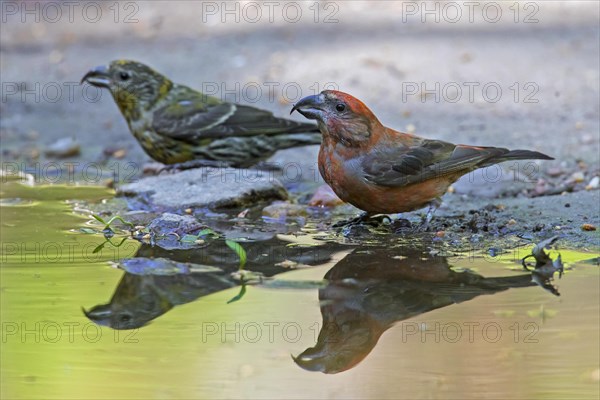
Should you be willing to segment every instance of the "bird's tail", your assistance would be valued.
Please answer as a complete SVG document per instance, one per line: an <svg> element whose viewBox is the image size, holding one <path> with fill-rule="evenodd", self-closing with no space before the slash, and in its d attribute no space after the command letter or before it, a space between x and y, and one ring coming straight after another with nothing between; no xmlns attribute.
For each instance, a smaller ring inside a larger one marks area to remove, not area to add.
<svg viewBox="0 0 600 400"><path fill-rule="evenodd" d="M554 158L540 152L527 150L509 150L504 148L488 147L483 148L489 152L489 156L478 163L477 168L485 167L505 161L524 160L534 160L538 159L543 160L553 160Z"/></svg>
<svg viewBox="0 0 600 400"><path fill-rule="evenodd" d="M549 160L554 160L554 158L542 153L536 151L524 150L512 150L498 157L500 161L517 160L528 160L532 159Z"/></svg>

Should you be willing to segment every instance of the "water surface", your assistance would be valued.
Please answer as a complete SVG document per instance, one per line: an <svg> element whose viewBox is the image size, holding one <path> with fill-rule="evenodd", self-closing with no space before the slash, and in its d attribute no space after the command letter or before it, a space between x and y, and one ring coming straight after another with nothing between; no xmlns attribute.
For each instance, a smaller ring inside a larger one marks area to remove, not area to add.
<svg viewBox="0 0 600 400"><path fill-rule="evenodd" d="M595 255L561 249L567 272L555 283L561 296L556 296L531 282L531 274L520 267L520 259L529 253L531 245L494 257L485 257L481 251L468 254L431 253L431 243L403 242L388 238L363 245L321 241L321 247L306 244L318 242L306 236L263 234L261 238L243 244L248 254L247 270L259 272L242 291L237 278L238 258L219 240L204 248L191 251L166 251L116 234L109 244L101 233L89 233L103 228L85 213L85 202L98 202L113 195L108 189L87 187L29 187L10 182L2 187L1 225L2 245L1 292L2 326L2 398L541 398L599 398L599 273Z"/></svg>

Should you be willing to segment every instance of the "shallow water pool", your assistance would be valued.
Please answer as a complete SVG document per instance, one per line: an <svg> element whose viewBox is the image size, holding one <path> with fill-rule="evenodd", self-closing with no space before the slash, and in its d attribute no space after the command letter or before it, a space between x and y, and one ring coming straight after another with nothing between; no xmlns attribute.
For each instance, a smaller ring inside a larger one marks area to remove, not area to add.
<svg viewBox="0 0 600 400"><path fill-rule="evenodd" d="M243 243L249 254L246 270L263 272L242 288L232 276L237 262L234 254L208 249L196 252L162 251L119 234L107 242L102 233L92 233L102 227L85 213L85 202L98 202L113 195L104 188L47 186L34 188L10 182L2 186L1 224L2 398L340 398L598 398L600 381L599 311L600 278L596 255L561 249L567 272L556 282L560 297L531 282L531 274L520 266L520 259L529 253L531 245L491 258L478 253L456 255L432 254L427 245L395 245L393 240L361 246L325 242L320 246L280 234L259 244Z"/></svg>

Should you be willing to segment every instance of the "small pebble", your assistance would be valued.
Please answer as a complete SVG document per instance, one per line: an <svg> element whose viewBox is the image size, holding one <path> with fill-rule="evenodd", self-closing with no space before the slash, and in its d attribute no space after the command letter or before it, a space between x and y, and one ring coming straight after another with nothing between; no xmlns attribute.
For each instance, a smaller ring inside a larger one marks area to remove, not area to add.
<svg viewBox="0 0 600 400"><path fill-rule="evenodd" d="M262 215L268 217L277 219L281 218L302 216L306 216L307 212L304 206L281 201L277 201L262 209Z"/></svg>
<svg viewBox="0 0 600 400"><path fill-rule="evenodd" d="M469 53L462 53L460 57L460 61L463 63L469 63L473 58L471 54Z"/></svg>
<svg viewBox="0 0 600 400"><path fill-rule="evenodd" d="M564 206L567 208L571 207L570 203L566 203Z"/></svg>
<svg viewBox="0 0 600 400"><path fill-rule="evenodd" d="M192 211L194 211L190 208L188 208L183 211L187 214L192 214Z"/></svg>
<svg viewBox="0 0 600 400"><path fill-rule="evenodd" d="M333 191L329 185L321 185L316 191L312 197L309 202L309 206L334 207L343 204L343 202Z"/></svg>
<svg viewBox="0 0 600 400"><path fill-rule="evenodd" d="M583 182L584 180L584 176L583 172L578 171L578 172L573 173L571 176L571 180L575 182Z"/></svg>
<svg viewBox="0 0 600 400"><path fill-rule="evenodd" d="M597 227L591 224L583 224L581 227L582 230L587 231L596 231Z"/></svg>
<svg viewBox="0 0 600 400"><path fill-rule="evenodd" d="M580 143L583 144L590 144L594 143L596 139L595 139L594 135L586 134L585 134L580 137Z"/></svg>
<svg viewBox="0 0 600 400"><path fill-rule="evenodd" d="M599 176L595 176L588 184L585 188L586 190L590 190L597 189L599 186L600 188L600 178Z"/></svg>
<svg viewBox="0 0 600 400"><path fill-rule="evenodd" d="M205 240L201 239L198 239L194 241L194 243L200 245L205 243Z"/></svg>
<svg viewBox="0 0 600 400"><path fill-rule="evenodd" d="M363 59L362 62L365 66L373 68L382 68L384 65L384 63L379 60L372 58L365 58L367 59Z"/></svg>
<svg viewBox="0 0 600 400"><path fill-rule="evenodd" d="M506 223L509 225L513 225L517 224L517 221L513 219L511 219Z"/></svg>
<svg viewBox="0 0 600 400"><path fill-rule="evenodd" d="M294 269L298 264L299 263L289 260L288 261L287 259L283 261L275 264L275 266L279 266L283 268L292 269Z"/></svg>
<svg viewBox="0 0 600 400"><path fill-rule="evenodd" d="M128 152L124 149L118 149L120 150L116 150L112 155L113 157L117 159L121 159L125 157L127 153Z"/></svg>
<svg viewBox="0 0 600 400"><path fill-rule="evenodd" d="M74 139L70 137L66 137L58 140L46 148L45 153L48 156L52 156L62 158L79 155L80 153L80 146L78 142Z"/></svg>
<svg viewBox="0 0 600 400"><path fill-rule="evenodd" d="M437 231L435 235L437 235L435 236L441 238L445 236L445 231L439 231L438 232Z"/></svg>
<svg viewBox="0 0 600 400"><path fill-rule="evenodd" d="M536 184L534 189L536 194L544 194L547 190L547 185L545 180L541 179L539 179Z"/></svg>
<svg viewBox="0 0 600 400"><path fill-rule="evenodd" d="M554 168L549 168L546 172L547 175L551 177L556 177L560 176L564 174L564 170L562 168L556 167L552 167Z"/></svg>

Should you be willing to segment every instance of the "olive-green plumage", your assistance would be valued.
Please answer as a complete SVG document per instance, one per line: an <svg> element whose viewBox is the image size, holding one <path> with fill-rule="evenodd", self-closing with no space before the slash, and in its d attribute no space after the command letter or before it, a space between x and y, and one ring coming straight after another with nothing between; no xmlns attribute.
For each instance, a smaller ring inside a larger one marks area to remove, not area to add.
<svg viewBox="0 0 600 400"><path fill-rule="evenodd" d="M278 150L303 145L320 144L321 136L316 125L274 117L271 112L248 106L224 102L185 86L174 83L167 78L144 64L134 61L118 60L105 67L98 67L88 72L81 80L95 86L109 89L131 131L148 155L154 159L165 164L173 164L191 161L202 161L217 162L227 166L246 167L266 159Z"/></svg>

